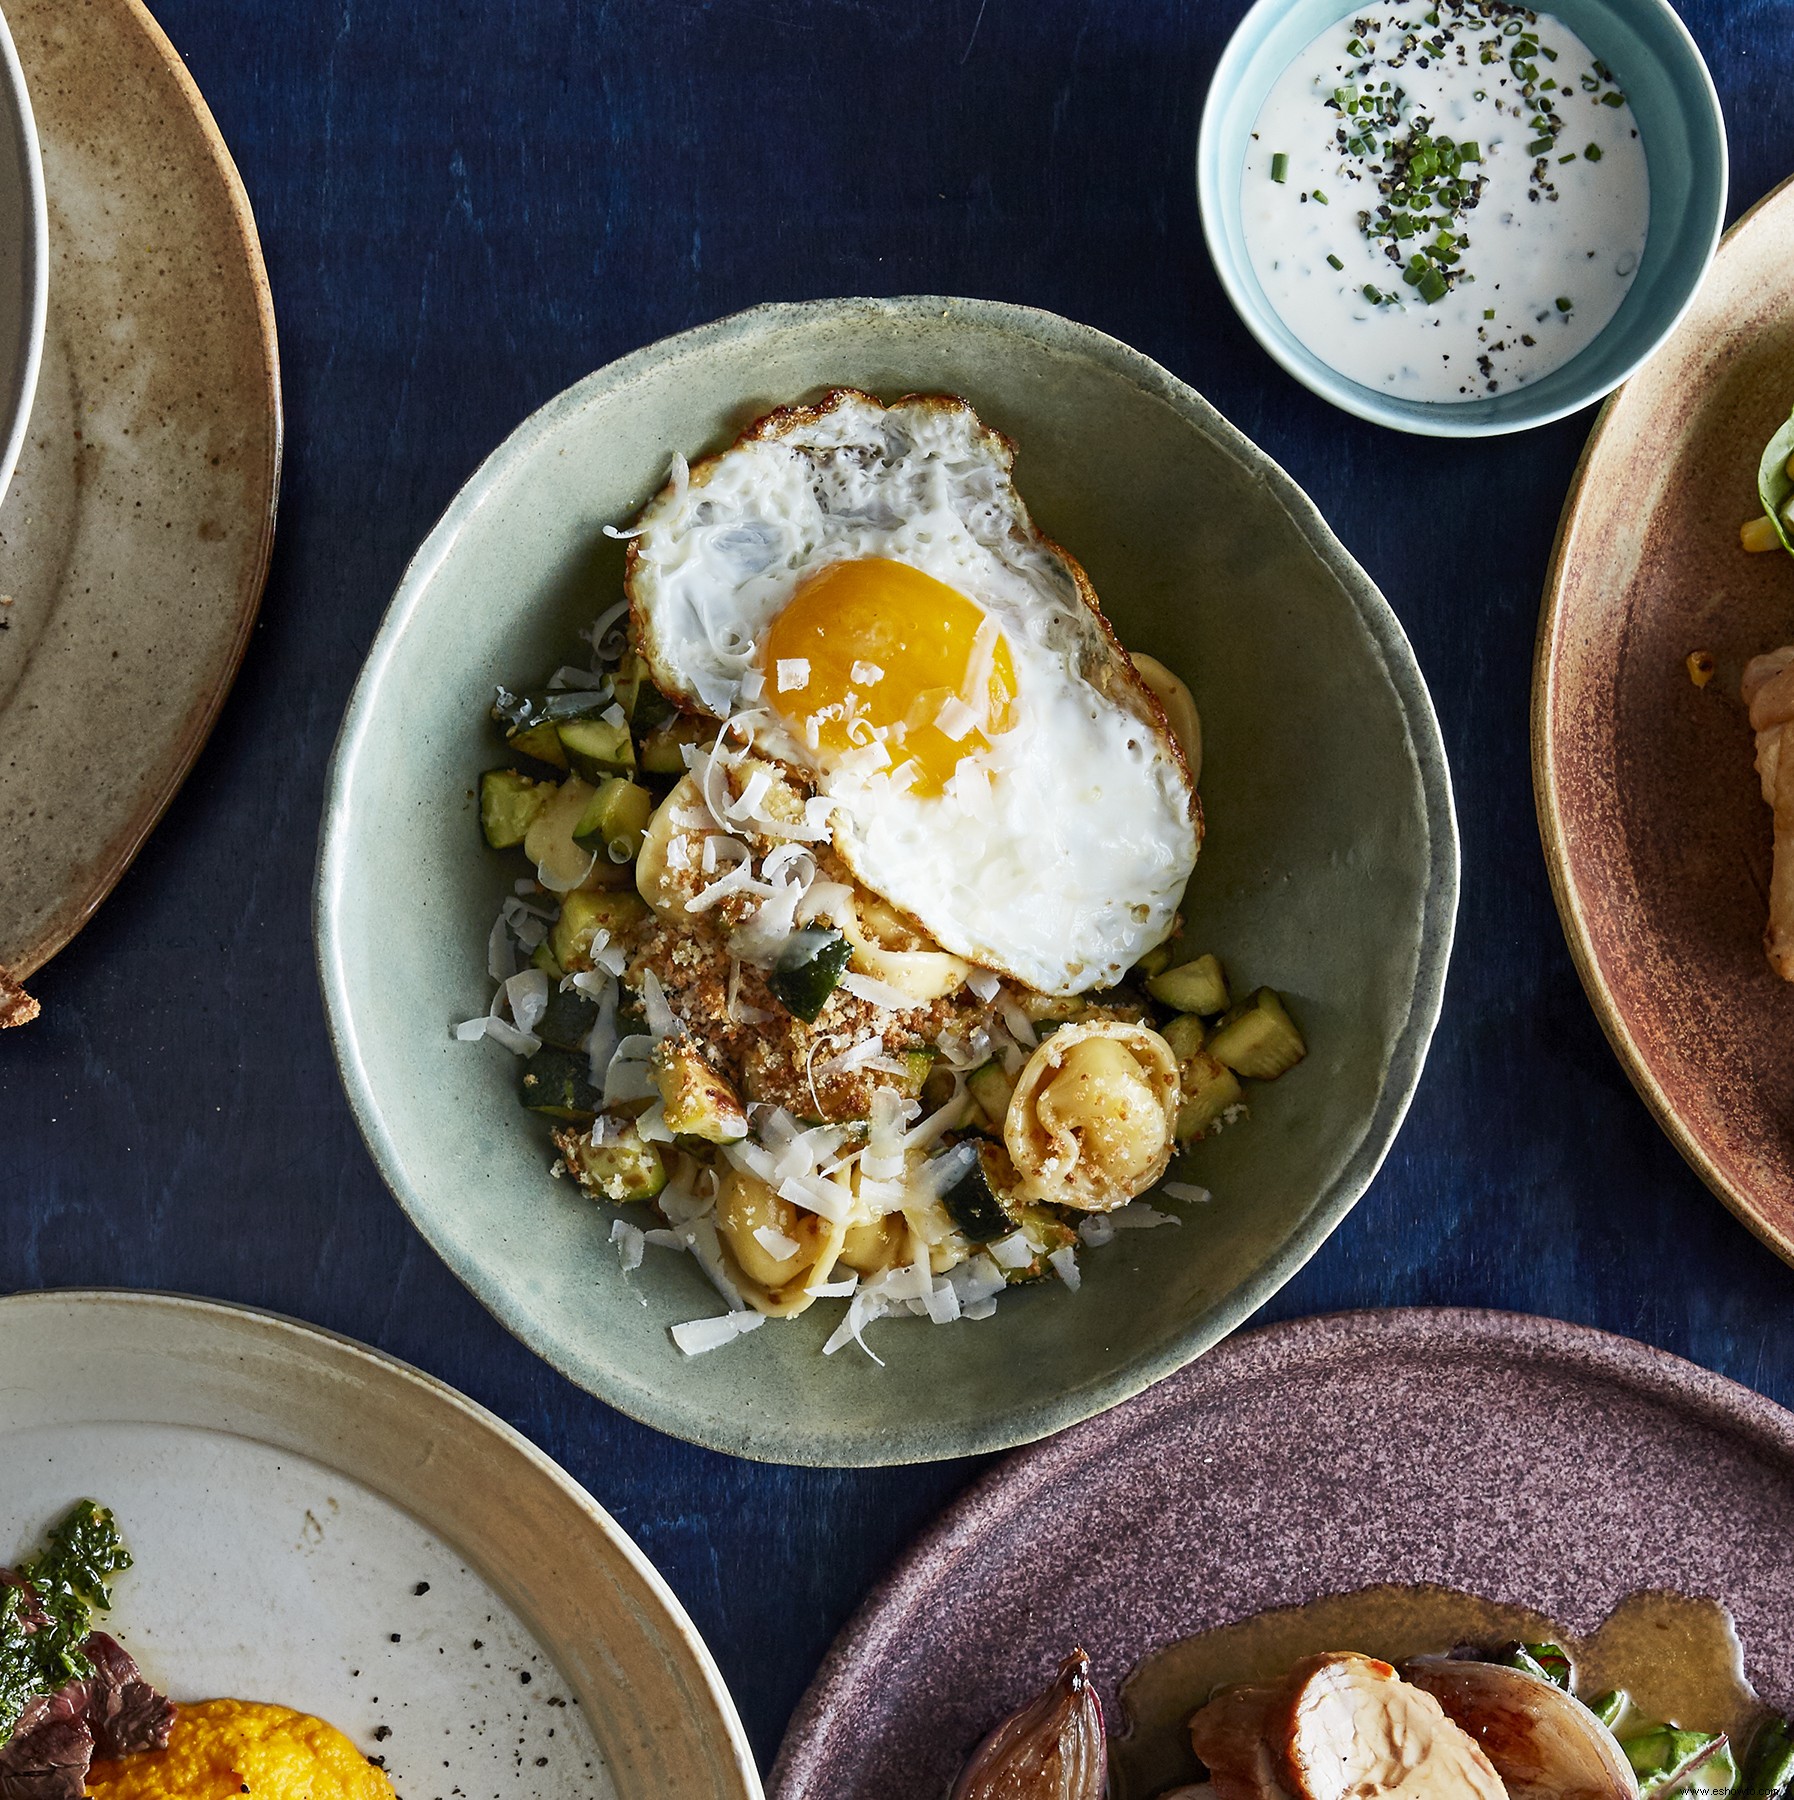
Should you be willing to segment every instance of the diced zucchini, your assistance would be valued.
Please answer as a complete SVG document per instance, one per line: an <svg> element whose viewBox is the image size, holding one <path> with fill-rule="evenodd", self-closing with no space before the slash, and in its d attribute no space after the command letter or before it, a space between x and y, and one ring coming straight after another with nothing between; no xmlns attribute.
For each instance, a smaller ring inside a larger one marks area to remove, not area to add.
<svg viewBox="0 0 1794 1800"><path fill-rule="evenodd" d="M622 658L613 684L617 700L629 715L632 728L638 735L649 731L674 716L675 709L654 683L645 661L631 651Z"/></svg>
<svg viewBox="0 0 1794 1800"><path fill-rule="evenodd" d="M1020 1223L1023 1204L1016 1195L1017 1174L1002 1144L982 1140L976 1144L977 1156L965 1173L942 1195L943 1204L956 1227L972 1242L985 1243L1010 1234Z"/></svg>
<svg viewBox="0 0 1794 1800"><path fill-rule="evenodd" d="M615 699L633 719L636 701L642 684L649 680L646 662L632 650L626 650L619 660L611 682Z"/></svg>
<svg viewBox="0 0 1794 1800"><path fill-rule="evenodd" d="M578 718L598 715L612 703L606 690L563 690L518 696L500 688L491 716L504 727L507 741L516 751L565 770L569 765L557 731L560 724Z"/></svg>
<svg viewBox="0 0 1794 1800"><path fill-rule="evenodd" d="M728 1082L711 1067L696 1042L688 1038L670 1038L655 1044L650 1060L652 1074L661 1095L666 1125L676 1135L718 1144L739 1142L748 1135L748 1121L741 1102Z"/></svg>
<svg viewBox="0 0 1794 1800"><path fill-rule="evenodd" d="M1180 1061L1182 1096L1174 1134L1179 1143L1186 1143L1204 1134L1231 1108L1241 1103L1243 1090L1235 1073L1206 1051L1198 1051L1186 1060Z"/></svg>
<svg viewBox="0 0 1794 1800"><path fill-rule="evenodd" d="M548 942L545 938L532 953L530 960L531 966L541 970L548 975L551 984L558 984L566 972L560 967Z"/></svg>
<svg viewBox="0 0 1794 1800"><path fill-rule="evenodd" d="M918 1098L935 1066L937 1052L921 1049L898 1053L895 1059L905 1065L906 1073L901 1077L893 1077L893 1085L905 1098Z"/></svg>
<svg viewBox="0 0 1794 1800"><path fill-rule="evenodd" d="M657 1146L641 1139L631 1124L615 1141L594 1146L587 1132L569 1127L556 1130L552 1138L582 1189L590 1196L620 1203L643 1202L654 1199L667 1185L667 1172Z"/></svg>
<svg viewBox="0 0 1794 1800"><path fill-rule="evenodd" d="M1133 970L1141 980L1147 981L1171 966L1174 954L1173 944L1170 939L1147 952L1137 960Z"/></svg>
<svg viewBox="0 0 1794 1800"><path fill-rule="evenodd" d="M544 720L532 725L506 732L507 743L513 750L563 770L570 766L561 744L557 728L552 720Z"/></svg>
<svg viewBox="0 0 1794 1800"><path fill-rule="evenodd" d="M683 747L707 743L714 738L717 728L713 722L688 715L677 715L644 735L640 750L640 768L647 774L676 776L685 773Z"/></svg>
<svg viewBox="0 0 1794 1800"><path fill-rule="evenodd" d="M612 940L624 939L649 917L647 905L631 890L578 890L564 896L560 916L548 935L549 950L563 970L570 972L592 969L591 948L595 933L603 928Z"/></svg>
<svg viewBox="0 0 1794 1800"><path fill-rule="evenodd" d="M1018 1222L1028 1248L1034 1253L1031 1263L1018 1266L1002 1266L1007 1285L1015 1285L1043 1278L1050 1270L1048 1259L1055 1250L1077 1246L1078 1233L1057 1213L1045 1205L1030 1203L1021 1208Z"/></svg>
<svg viewBox="0 0 1794 1800"><path fill-rule="evenodd" d="M627 721L611 722L599 717L562 721L557 724L559 739L568 766L586 780L596 783L608 777L630 772L636 763Z"/></svg>
<svg viewBox="0 0 1794 1800"><path fill-rule="evenodd" d="M544 1046L524 1063L521 1081L521 1096L526 1109L557 1119L576 1122L593 1120L602 1104L602 1097L590 1082L588 1059L582 1054Z"/></svg>
<svg viewBox="0 0 1794 1800"><path fill-rule="evenodd" d="M772 992L793 1016L809 1024L817 1019L851 958L852 946L838 929L813 926L798 930L785 945L767 982Z"/></svg>
<svg viewBox="0 0 1794 1800"><path fill-rule="evenodd" d="M563 990L554 982L550 988L546 1012L533 1030L544 1044L570 1052L582 1052L597 1017L597 1009L594 1003L576 990Z"/></svg>
<svg viewBox="0 0 1794 1800"><path fill-rule="evenodd" d="M1149 978L1147 988L1153 998L1181 1013L1212 1015L1226 1011L1230 1003L1228 986L1219 960L1212 954L1205 954L1190 961L1167 968Z"/></svg>
<svg viewBox="0 0 1794 1800"><path fill-rule="evenodd" d="M635 858L655 805L650 791L623 777L607 777L599 783L573 831L573 843L619 864Z"/></svg>
<svg viewBox="0 0 1794 1800"><path fill-rule="evenodd" d="M588 805L594 790L582 778L571 774L555 788L530 825L523 841L524 854L536 865L541 879L559 891L578 883L592 863L591 853L574 843L572 833Z"/></svg>
<svg viewBox="0 0 1794 1800"><path fill-rule="evenodd" d="M1000 1060L992 1059L974 1069L967 1078L967 1090L992 1130L1001 1132L1016 1079L1008 1073Z"/></svg>
<svg viewBox="0 0 1794 1800"><path fill-rule="evenodd" d="M956 1090L956 1074L939 1056L931 1055L929 1067L919 1090L919 1095L925 1113L932 1113L953 1100Z"/></svg>
<svg viewBox="0 0 1794 1800"><path fill-rule="evenodd" d="M514 769L485 771L480 782L480 814L482 831L489 846L495 849L506 849L522 844L529 828L555 791L551 784L540 782Z"/></svg>
<svg viewBox="0 0 1794 1800"><path fill-rule="evenodd" d="M1273 1081L1295 1066L1306 1054L1306 1045L1278 995L1268 988L1259 988L1246 1003L1228 1013L1209 1042L1207 1052L1242 1076Z"/></svg>
<svg viewBox="0 0 1794 1800"><path fill-rule="evenodd" d="M1161 1033L1180 1065L1203 1049L1208 1033L1201 1019L1193 1014L1178 1014L1163 1027Z"/></svg>

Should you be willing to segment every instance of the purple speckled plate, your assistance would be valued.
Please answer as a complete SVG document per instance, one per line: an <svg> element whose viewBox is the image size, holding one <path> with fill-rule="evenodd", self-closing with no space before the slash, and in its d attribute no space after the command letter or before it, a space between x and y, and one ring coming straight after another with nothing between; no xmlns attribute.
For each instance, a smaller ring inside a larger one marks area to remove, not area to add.
<svg viewBox="0 0 1794 1800"><path fill-rule="evenodd" d="M1736 1384L1627 1339L1547 1320L1467 1309L1351 1313L1275 1326L1234 1339L1145 1395L1006 1461L973 1487L908 1553L845 1629L794 1716L768 1788L775 1800L935 1800L986 1727L1041 1686L1074 1641L1091 1651L1112 1721L1119 1684L1136 1662L1172 1640L1262 1611L1384 1582L1435 1582L1543 1610L1574 1632L1590 1631L1626 1593L1657 1586L1722 1599L1737 1620L1751 1680L1772 1705L1794 1704L1794 1416Z"/></svg>

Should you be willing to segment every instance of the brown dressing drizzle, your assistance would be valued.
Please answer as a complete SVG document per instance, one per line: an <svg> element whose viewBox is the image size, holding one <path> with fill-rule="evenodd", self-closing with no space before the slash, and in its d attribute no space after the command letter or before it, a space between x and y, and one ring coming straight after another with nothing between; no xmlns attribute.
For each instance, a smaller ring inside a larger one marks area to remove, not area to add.
<svg viewBox="0 0 1794 1800"><path fill-rule="evenodd" d="M1725 1730L1742 1752L1766 1710L1744 1677L1741 1648L1730 1613L1717 1601L1647 1590L1626 1597L1594 1633L1578 1639L1541 1613L1438 1586L1384 1585L1270 1612L1173 1643L1139 1663L1120 1690L1126 1724L1110 1741L1114 1800L1141 1800L1199 1776L1186 1729L1188 1719L1218 1687L1276 1679L1303 1656L1353 1649L1396 1663L1413 1656L1446 1652L1461 1644L1553 1641L1572 1657L1578 1694L1589 1699L1618 1687L1631 1694L1636 1714L1708 1731Z"/></svg>

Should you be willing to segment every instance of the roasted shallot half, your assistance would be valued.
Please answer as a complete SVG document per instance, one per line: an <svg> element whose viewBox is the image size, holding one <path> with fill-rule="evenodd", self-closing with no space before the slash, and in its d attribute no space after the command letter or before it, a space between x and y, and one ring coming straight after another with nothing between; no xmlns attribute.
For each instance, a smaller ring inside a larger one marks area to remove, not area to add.
<svg viewBox="0 0 1794 1800"><path fill-rule="evenodd" d="M1063 1660L1055 1680L1039 1697L998 1725L974 1751L953 1789L951 1800L1103 1800L1107 1793L1106 1736L1100 1702L1091 1682L1089 1658L1080 1648Z"/></svg>

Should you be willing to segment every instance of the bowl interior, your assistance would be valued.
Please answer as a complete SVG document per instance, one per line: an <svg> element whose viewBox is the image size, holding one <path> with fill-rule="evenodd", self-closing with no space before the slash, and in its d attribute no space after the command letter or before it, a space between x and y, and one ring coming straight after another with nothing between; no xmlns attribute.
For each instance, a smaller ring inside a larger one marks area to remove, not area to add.
<svg viewBox="0 0 1794 1800"><path fill-rule="evenodd" d="M45 189L34 119L20 64L4 18L0 16L0 496L4 496L18 460L36 388L46 319L47 287L47 217Z"/></svg>
<svg viewBox="0 0 1794 1800"><path fill-rule="evenodd" d="M1198 153L1198 188L1208 245L1233 304L1261 344L1297 379L1348 412L1398 428L1442 437L1491 435L1538 425L1573 411L1615 388L1668 334L1692 298L1711 259L1723 221L1728 182L1723 116L1704 61L1680 20L1664 0L1554 0L1548 10L1614 70L1631 103L1644 144L1652 192L1647 242L1631 288L1606 329L1576 357L1537 382L1483 399L1446 404L1402 399L1361 385L1332 370L1285 325L1263 292L1247 253L1240 203L1242 172L1250 134L1270 89L1299 52L1325 29L1364 8L1353 0L1261 0L1244 18L1217 67L1204 114Z"/></svg>
<svg viewBox="0 0 1794 1800"><path fill-rule="evenodd" d="M986 303L923 299L768 307L658 345L586 380L527 421L463 491L406 576L352 701L332 774L318 889L319 963L351 1101L388 1182L441 1255L510 1328L572 1378L633 1415L687 1438L773 1460L857 1463L935 1458L1026 1441L1122 1398L1206 1348L1292 1274L1362 1191L1400 1121L1436 1015L1455 902L1456 844L1442 751L1424 688L1394 617L1290 482L1191 392L1125 346L1046 314ZM1241 978L1287 991L1312 1050L1301 1069L1254 1092L1252 1119L1196 1150L1176 1172L1213 1190L1212 1204L1176 1207L1184 1221L1087 1254L1081 1294L1054 1284L1011 1296L988 1323L885 1322L868 1334L883 1370L855 1349L822 1357L840 1301L691 1361L672 1347L665 1327L721 1308L694 1262L660 1251L626 1278L607 1242L611 1216L547 1177L546 1137L516 1103L517 1062L492 1045L451 1042L449 1025L486 1007L485 936L516 870L481 849L473 794L478 771L502 760L486 716L494 683L529 681L566 658L576 633L620 594L621 549L600 527L629 517L663 481L670 454L716 447L762 411L842 382L888 396L919 389L959 392L1018 443L1017 482L1042 528L1082 557L1122 639L1181 670L1205 716L1208 840L1185 907L1192 932Z"/></svg>

